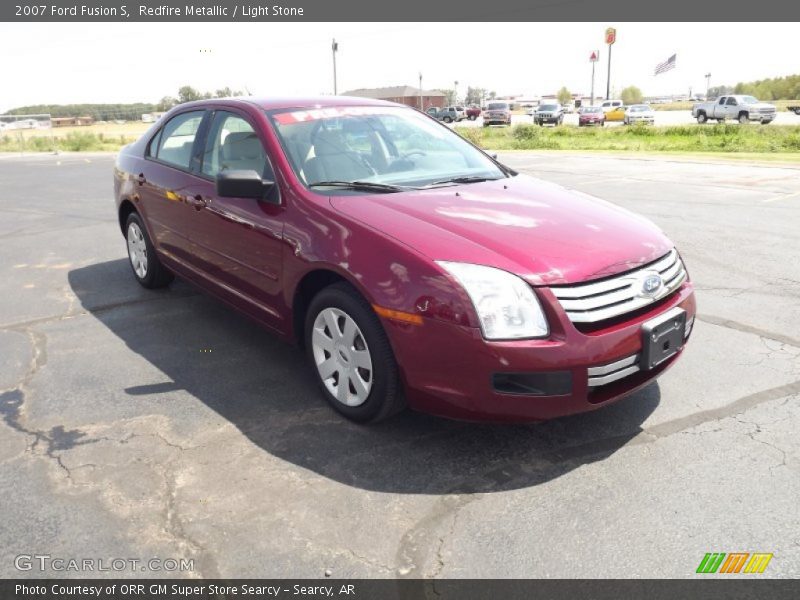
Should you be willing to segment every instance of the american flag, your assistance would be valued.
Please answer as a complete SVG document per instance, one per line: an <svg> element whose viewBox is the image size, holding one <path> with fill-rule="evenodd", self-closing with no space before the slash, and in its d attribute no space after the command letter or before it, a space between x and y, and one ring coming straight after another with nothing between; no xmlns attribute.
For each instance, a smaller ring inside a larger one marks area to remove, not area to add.
<svg viewBox="0 0 800 600"><path fill-rule="evenodd" d="M655 69L655 75L660 74L675 68L676 64L676 54L673 55L663 62L658 64Z"/></svg>

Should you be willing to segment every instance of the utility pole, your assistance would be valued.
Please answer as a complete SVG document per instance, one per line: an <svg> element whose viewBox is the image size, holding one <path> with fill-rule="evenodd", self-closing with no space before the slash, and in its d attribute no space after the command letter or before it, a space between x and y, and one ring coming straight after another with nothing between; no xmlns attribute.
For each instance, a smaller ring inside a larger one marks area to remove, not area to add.
<svg viewBox="0 0 800 600"><path fill-rule="evenodd" d="M457 90L459 81L458 83L457 79L455 82L454 80L454 93L453 104L458 104L458 95Z"/></svg>
<svg viewBox="0 0 800 600"><path fill-rule="evenodd" d="M706 75L705 73L706 85L706 100L708 100L709 94L711 73L707 73Z"/></svg>
<svg viewBox="0 0 800 600"><path fill-rule="evenodd" d="M422 74L423 73L419 72L419 102L420 108L418 109L422 112L424 112L423 96L422 81Z"/></svg>
<svg viewBox="0 0 800 600"><path fill-rule="evenodd" d="M332 48L333 70L333 83L334 95L338 95L337 82L336 56L338 49L338 44L334 38L332 41L331 50Z"/></svg>

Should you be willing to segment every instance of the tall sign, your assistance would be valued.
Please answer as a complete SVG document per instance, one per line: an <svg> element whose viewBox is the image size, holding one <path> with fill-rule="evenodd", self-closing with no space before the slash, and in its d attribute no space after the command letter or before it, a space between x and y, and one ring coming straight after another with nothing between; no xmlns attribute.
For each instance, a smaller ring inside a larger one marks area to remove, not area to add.
<svg viewBox="0 0 800 600"><path fill-rule="evenodd" d="M611 52L613 44L616 42L616 29L611 27L610 27L605 30L605 42L608 46L608 60L607 83L607 88L606 99L609 100L610 98L611 66Z"/></svg>
<svg viewBox="0 0 800 600"><path fill-rule="evenodd" d="M590 106L594 106L594 95L595 73L595 66L599 59L599 51L593 51L589 59L592 65L591 90L591 97Z"/></svg>

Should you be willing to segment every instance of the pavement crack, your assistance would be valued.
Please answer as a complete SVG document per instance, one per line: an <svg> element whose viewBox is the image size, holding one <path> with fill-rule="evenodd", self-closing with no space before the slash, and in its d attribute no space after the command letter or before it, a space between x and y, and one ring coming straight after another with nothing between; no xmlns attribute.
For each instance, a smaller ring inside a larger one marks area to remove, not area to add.
<svg viewBox="0 0 800 600"><path fill-rule="evenodd" d="M698 314L697 319L710 324L756 335L760 337L775 341L795 347L800 348L800 339L789 336L779 333L767 331L753 326L717 316L704 314Z"/></svg>
<svg viewBox="0 0 800 600"><path fill-rule="evenodd" d="M180 518L177 499L178 489L176 478L170 464L163 466L162 474L165 490L164 517L164 531L184 552L196 558L201 566L194 572L198 578L216 578L220 577L213 555L187 533Z"/></svg>

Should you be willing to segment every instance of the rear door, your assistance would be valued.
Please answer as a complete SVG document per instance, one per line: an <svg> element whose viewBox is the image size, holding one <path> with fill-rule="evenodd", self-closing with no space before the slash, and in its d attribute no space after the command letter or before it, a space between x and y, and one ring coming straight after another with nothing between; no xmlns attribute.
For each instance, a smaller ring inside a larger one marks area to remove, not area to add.
<svg viewBox="0 0 800 600"><path fill-rule="evenodd" d="M737 118L738 116L739 107L736 98L731 96L727 98L725 109L726 107L726 114L725 112L727 118Z"/></svg>
<svg viewBox="0 0 800 600"><path fill-rule="evenodd" d="M187 233L187 219L192 216L193 209L187 202L187 190L193 181L192 171L202 127L208 115L205 109L183 111L169 119L149 142L142 171L138 176L140 197L153 242L160 251L183 262L191 262L194 254Z"/></svg>
<svg viewBox="0 0 800 600"><path fill-rule="evenodd" d="M265 179L276 182L276 177L266 151L264 141L248 115L233 108L215 110L210 120L193 183L188 191L196 202L189 229L189 236L197 247L204 273L226 291L234 294L259 309L259 316L277 328L282 330L281 291L284 212L277 181L268 199L260 201L250 198L230 198L217 196L215 181L217 174L225 170L254 170Z"/></svg>

